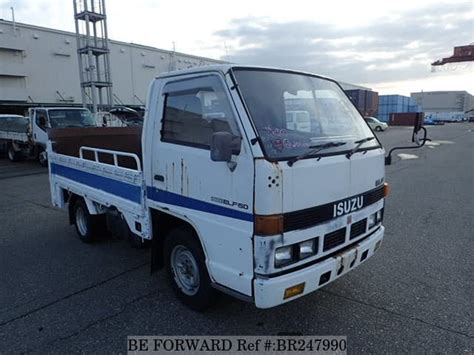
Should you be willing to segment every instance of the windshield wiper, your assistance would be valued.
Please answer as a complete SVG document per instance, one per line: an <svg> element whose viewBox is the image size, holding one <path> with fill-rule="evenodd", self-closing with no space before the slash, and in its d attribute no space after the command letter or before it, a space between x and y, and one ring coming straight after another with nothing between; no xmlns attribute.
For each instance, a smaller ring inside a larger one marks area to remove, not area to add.
<svg viewBox="0 0 474 355"><path fill-rule="evenodd" d="M353 154L360 150L360 148L362 145L363 144L376 138L373 135L372 137L368 137L358 140L354 142L356 145L353 149L346 154L346 156L349 160Z"/></svg>
<svg viewBox="0 0 474 355"><path fill-rule="evenodd" d="M290 167L296 162L309 156L312 155L316 154L321 151L329 148L341 146L346 144L348 142L329 142L322 144L309 146L310 150L305 153L295 157L291 158L287 163Z"/></svg>

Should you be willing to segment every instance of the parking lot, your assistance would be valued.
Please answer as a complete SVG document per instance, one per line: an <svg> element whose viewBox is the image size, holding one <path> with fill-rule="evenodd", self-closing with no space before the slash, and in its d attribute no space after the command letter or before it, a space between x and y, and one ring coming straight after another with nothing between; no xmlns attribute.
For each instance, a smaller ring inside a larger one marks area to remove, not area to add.
<svg viewBox="0 0 474 355"><path fill-rule="evenodd" d="M91 245L82 244L77 237L74 228L68 225L67 213L50 206L47 170L32 162L11 163L2 158L0 163L0 353L25 352L46 353L91 352L95 353L126 352L126 335L271 335L288 334L347 335L350 353L413 352L474 353L474 265L473 261L474 157L473 123L454 123L443 126L428 127L432 142L422 149L403 151L401 157L395 154L393 165L387 167L386 179L391 185L391 194L387 200L385 217L386 237L378 254L352 272L313 294L277 308L260 310L251 305L223 295L215 308L203 314L190 311L175 299L161 271L150 276L149 251L132 249L125 241L110 238ZM392 127L378 135L386 149L398 144L410 144L411 130L403 127Z"/></svg>

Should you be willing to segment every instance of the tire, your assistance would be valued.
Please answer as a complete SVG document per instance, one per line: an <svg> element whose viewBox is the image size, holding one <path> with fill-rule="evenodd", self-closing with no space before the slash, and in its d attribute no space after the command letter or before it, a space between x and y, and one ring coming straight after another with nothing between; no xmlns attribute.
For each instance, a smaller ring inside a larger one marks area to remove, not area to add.
<svg viewBox="0 0 474 355"><path fill-rule="evenodd" d="M82 242L87 243L91 243L96 240L105 229L105 223L104 216L100 215L96 216L90 215L87 207L83 199L79 197L74 203L72 210L72 216L76 231L80 238Z"/></svg>
<svg viewBox="0 0 474 355"><path fill-rule="evenodd" d="M7 153L8 159L12 162L16 162L20 160L20 156L19 152L16 152L13 147L12 145L9 145L7 149Z"/></svg>
<svg viewBox="0 0 474 355"><path fill-rule="evenodd" d="M45 150L41 150L38 155L38 160L39 164L43 167L47 167L48 165L48 161L47 154Z"/></svg>
<svg viewBox="0 0 474 355"><path fill-rule="evenodd" d="M375 130L379 132L383 131L382 127L380 126L376 126Z"/></svg>
<svg viewBox="0 0 474 355"><path fill-rule="evenodd" d="M199 241L194 233L190 228L184 227L179 227L169 232L164 242L164 253L168 279L178 299L187 306L196 311L203 311L215 303L217 292L212 286L205 262L205 256Z"/></svg>

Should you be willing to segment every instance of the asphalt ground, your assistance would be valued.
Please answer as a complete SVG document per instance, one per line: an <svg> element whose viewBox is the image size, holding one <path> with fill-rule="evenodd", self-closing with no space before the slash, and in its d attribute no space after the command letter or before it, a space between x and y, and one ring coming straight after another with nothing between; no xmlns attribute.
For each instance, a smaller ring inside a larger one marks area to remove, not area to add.
<svg viewBox="0 0 474 355"><path fill-rule="evenodd" d="M408 353L432 352L453 354L474 353L474 234L473 230L474 186L473 123L460 123L428 128L432 143L423 149L403 151L404 161L395 154L393 165L387 167L386 180L391 184L392 192L386 203L384 243L377 254L358 268L317 292L282 306L267 310L256 309L253 305L223 295L214 309L202 314L191 311L175 299L161 271L149 276L149 250L133 250L125 241L109 238L92 245L82 244L68 222L66 212L51 207L47 171L33 162L12 163L0 159L0 353L125 353L127 335L271 335L292 334L315 335L347 335L349 353ZM388 131L377 134L387 149L396 144L410 144L411 132L408 128L389 127Z"/></svg>

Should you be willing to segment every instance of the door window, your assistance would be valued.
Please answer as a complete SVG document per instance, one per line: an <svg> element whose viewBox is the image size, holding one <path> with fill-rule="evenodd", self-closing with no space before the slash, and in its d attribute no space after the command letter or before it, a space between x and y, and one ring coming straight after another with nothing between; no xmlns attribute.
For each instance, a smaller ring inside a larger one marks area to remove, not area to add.
<svg viewBox="0 0 474 355"><path fill-rule="evenodd" d="M212 135L217 132L229 132L235 136L239 136L235 118L225 91L220 79L216 76L206 76L197 78L170 83L166 86L164 91L166 96L161 135L162 141L191 146L205 149L209 149Z"/></svg>
<svg viewBox="0 0 474 355"><path fill-rule="evenodd" d="M37 126L42 130L44 131L46 130L47 122L47 116L45 111L43 111L37 110L36 115L35 121Z"/></svg>

